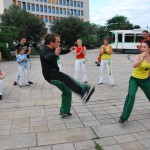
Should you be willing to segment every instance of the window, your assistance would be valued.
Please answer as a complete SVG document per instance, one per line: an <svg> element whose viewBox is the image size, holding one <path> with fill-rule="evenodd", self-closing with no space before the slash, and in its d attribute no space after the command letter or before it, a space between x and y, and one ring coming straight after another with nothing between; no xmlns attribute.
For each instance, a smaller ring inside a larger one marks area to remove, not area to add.
<svg viewBox="0 0 150 150"><path fill-rule="evenodd" d="M55 14L55 7L52 7L52 13Z"/></svg>
<svg viewBox="0 0 150 150"><path fill-rule="evenodd" d="M39 6L40 5L36 4L36 11L39 11Z"/></svg>
<svg viewBox="0 0 150 150"><path fill-rule="evenodd" d="M70 6L73 6L73 0L70 0Z"/></svg>
<svg viewBox="0 0 150 150"><path fill-rule="evenodd" d="M60 8L60 14L62 14L62 8Z"/></svg>
<svg viewBox="0 0 150 150"><path fill-rule="evenodd" d="M52 21L51 16L49 16L49 23L53 22Z"/></svg>
<svg viewBox="0 0 150 150"><path fill-rule="evenodd" d="M125 42L134 42L134 34L125 34Z"/></svg>
<svg viewBox="0 0 150 150"><path fill-rule="evenodd" d="M52 0L52 4L55 4L55 0Z"/></svg>
<svg viewBox="0 0 150 150"><path fill-rule="evenodd" d="M81 2L81 8L83 8L83 2Z"/></svg>
<svg viewBox="0 0 150 150"><path fill-rule="evenodd" d="M47 2L47 0L44 0L44 2Z"/></svg>
<svg viewBox="0 0 150 150"><path fill-rule="evenodd" d="M135 37L135 42L142 42L140 41L144 38L142 38L142 34L136 34Z"/></svg>
<svg viewBox="0 0 150 150"><path fill-rule="evenodd" d="M48 13L51 13L51 8L52 7L48 6Z"/></svg>
<svg viewBox="0 0 150 150"><path fill-rule="evenodd" d="M18 1L18 7L22 8L21 7L21 1Z"/></svg>
<svg viewBox="0 0 150 150"><path fill-rule="evenodd" d="M43 2L43 0L40 0L40 2Z"/></svg>
<svg viewBox="0 0 150 150"><path fill-rule="evenodd" d="M122 42L122 34L118 34L118 42Z"/></svg>
<svg viewBox="0 0 150 150"><path fill-rule="evenodd" d="M77 7L80 7L80 3L81 2L77 1Z"/></svg>
<svg viewBox="0 0 150 150"><path fill-rule="evenodd" d="M44 12L47 12L47 6L44 6Z"/></svg>
<svg viewBox="0 0 150 150"><path fill-rule="evenodd" d="M80 16L80 10L78 10L78 16Z"/></svg>
<svg viewBox="0 0 150 150"><path fill-rule="evenodd" d="M48 0L48 3L51 3L51 0Z"/></svg>
<svg viewBox="0 0 150 150"><path fill-rule="evenodd" d="M26 10L26 3L24 2L22 2L22 8Z"/></svg>
<svg viewBox="0 0 150 150"><path fill-rule="evenodd" d="M27 3L27 10L30 10L30 3Z"/></svg>
<svg viewBox="0 0 150 150"><path fill-rule="evenodd" d="M81 16L83 16L83 10L81 10Z"/></svg>
<svg viewBox="0 0 150 150"><path fill-rule="evenodd" d="M70 15L73 15L73 9L70 10Z"/></svg>
<svg viewBox="0 0 150 150"><path fill-rule="evenodd" d="M35 4L32 3L31 6L32 11L35 11Z"/></svg>
<svg viewBox="0 0 150 150"><path fill-rule="evenodd" d="M40 12L43 12L43 5L40 5Z"/></svg>
<svg viewBox="0 0 150 150"><path fill-rule="evenodd" d="M67 15L70 15L70 11L71 10L67 9Z"/></svg>
<svg viewBox="0 0 150 150"><path fill-rule="evenodd" d="M74 7L76 7L76 1L74 1Z"/></svg>
<svg viewBox="0 0 150 150"><path fill-rule="evenodd" d="M56 9L56 14L59 14L59 10L57 6Z"/></svg>
<svg viewBox="0 0 150 150"><path fill-rule="evenodd" d="M59 5L62 5L62 0L59 0Z"/></svg>
<svg viewBox="0 0 150 150"><path fill-rule="evenodd" d="M13 5L16 5L16 0L13 0Z"/></svg>
<svg viewBox="0 0 150 150"><path fill-rule="evenodd" d="M74 11L74 14L76 17L77 13L76 8Z"/></svg>
<svg viewBox="0 0 150 150"><path fill-rule="evenodd" d="M48 18L49 17L45 16L45 22L48 22Z"/></svg>
<svg viewBox="0 0 150 150"><path fill-rule="evenodd" d="M66 0L63 0L63 5L66 5Z"/></svg>
<svg viewBox="0 0 150 150"><path fill-rule="evenodd" d="M66 15L66 10L67 9L63 8L63 14Z"/></svg>
<svg viewBox="0 0 150 150"><path fill-rule="evenodd" d="M58 6L58 0L55 0L55 1Z"/></svg>
<svg viewBox="0 0 150 150"><path fill-rule="evenodd" d="M69 6L69 0L67 0L67 6Z"/></svg>

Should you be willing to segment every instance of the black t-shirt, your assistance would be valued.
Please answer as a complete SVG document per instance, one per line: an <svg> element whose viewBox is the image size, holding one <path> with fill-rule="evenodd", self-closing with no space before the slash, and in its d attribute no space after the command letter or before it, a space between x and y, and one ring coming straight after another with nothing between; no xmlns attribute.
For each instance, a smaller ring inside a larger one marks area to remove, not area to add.
<svg viewBox="0 0 150 150"><path fill-rule="evenodd" d="M18 45L17 43L16 49L17 49L21 46L23 46L23 49L26 51L23 53L27 54L29 52L28 47L29 49L29 45L30 44L26 43L23 45L19 43ZM27 58L29 58L29 55L27 55Z"/></svg>

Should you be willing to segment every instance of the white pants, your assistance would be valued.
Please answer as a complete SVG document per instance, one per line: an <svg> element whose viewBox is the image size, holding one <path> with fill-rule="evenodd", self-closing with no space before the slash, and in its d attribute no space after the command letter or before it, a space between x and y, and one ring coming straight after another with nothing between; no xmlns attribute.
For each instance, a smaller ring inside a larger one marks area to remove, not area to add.
<svg viewBox="0 0 150 150"><path fill-rule="evenodd" d="M19 85L27 85L28 83L28 76L27 69L23 66L18 66L19 76L20 76L19 81Z"/></svg>
<svg viewBox="0 0 150 150"><path fill-rule="evenodd" d="M105 67L107 67L107 71L109 76L109 83L110 85L114 85L115 83L114 84L114 79L112 75L112 67L111 60L103 60L102 58L100 65L100 76L99 83L103 83L104 71Z"/></svg>
<svg viewBox="0 0 150 150"><path fill-rule="evenodd" d="M82 59L76 59L75 64L74 78L78 80L79 70L80 72L80 66L82 68L82 72L83 82L87 81L86 65L85 60L84 58Z"/></svg>
<svg viewBox="0 0 150 150"><path fill-rule="evenodd" d="M29 78L29 70L31 69L31 65L30 60L28 60L27 65L27 75ZM19 75L19 70L18 68L16 75L16 82L19 83L20 73ZM29 79L28 78L28 80L29 80Z"/></svg>
<svg viewBox="0 0 150 150"><path fill-rule="evenodd" d="M3 82L0 78L0 95L3 95Z"/></svg>

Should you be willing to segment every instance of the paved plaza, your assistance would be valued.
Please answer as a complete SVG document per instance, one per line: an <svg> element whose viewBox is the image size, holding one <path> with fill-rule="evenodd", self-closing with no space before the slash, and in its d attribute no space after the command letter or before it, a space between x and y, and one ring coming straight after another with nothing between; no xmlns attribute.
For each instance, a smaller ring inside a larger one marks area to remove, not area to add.
<svg viewBox="0 0 150 150"><path fill-rule="evenodd" d="M73 116L63 119L59 117L59 111L61 100L61 92L56 87L51 85L45 81L42 75L40 61L39 57L31 58L32 66L29 77L34 84L29 87L24 87L14 86L13 83L15 79L17 67L17 63L14 61L4 62L0 62L0 69L4 70L6 74L6 78L3 80L4 84L4 88L3 99L0 103L0 150L76 150L95 150L95 145L94 141L103 147L104 150L150 150L150 104L140 88L137 93L134 108L128 122L121 124L117 123L121 114L128 88L128 82L132 72L132 61L134 58L134 54L118 54L114 53L112 56L114 78L116 83L115 87L110 87L108 84L108 77L107 72L105 73L106 77L103 85L98 85L99 77L99 67L97 67L95 63L98 53L98 49L96 50L87 50L87 68L88 82L95 85L96 89L89 102L85 104L83 104L79 96L73 93L72 109L71 110ZM61 56L63 73L64 72L69 75L73 76L75 57L73 52L69 53L69 54ZM81 77L79 81L82 81Z"/></svg>

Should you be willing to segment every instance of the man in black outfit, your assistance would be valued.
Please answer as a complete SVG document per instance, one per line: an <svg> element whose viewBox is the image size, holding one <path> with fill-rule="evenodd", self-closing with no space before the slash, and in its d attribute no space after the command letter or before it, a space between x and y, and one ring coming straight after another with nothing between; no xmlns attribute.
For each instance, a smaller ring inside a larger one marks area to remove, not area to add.
<svg viewBox="0 0 150 150"><path fill-rule="evenodd" d="M59 47L60 43L60 36L56 34L47 34L44 38L44 48L41 50L40 57L42 69L42 72L45 79L46 80L51 84L55 85L56 87L62 91L62 102L60 110L60 116L65 117L63 116L68 116L72 115L70 112L71 107L72 95L72 91L80 95L84 103L88 102L95 89L94 85L92 86L89 85L84 83L79 82L71 77L59 71L59 68L57 64L57 59L59 55L69 53L72 49L73 51L74 47L69 48L71 49L66 50L62 49Z"/></svg>
<svg viewBox="0 0 150 150"><path fill-rule="evenodd" d="M28 61L27 64L28 62L27 67L28 73L29 75L29 71L31 67L30 59L28 58L30 58L29 54L31 53L31 49L29 45L26 41L26 37L22 36L20 39L20 43L18 45L17 43L16 50L16 57L18 54L18 48L21 46L23 46L24 51L25 49L25 54L27 54ZM17 71L16 78L16 82L15 80L14 85L17 85L17 83L19 79L19 74ZM30 81L28 81L29 84L34 84Z"/></svg>

